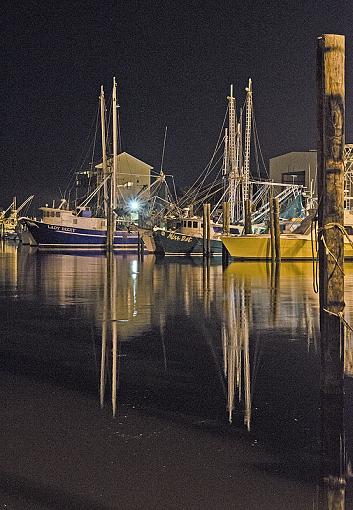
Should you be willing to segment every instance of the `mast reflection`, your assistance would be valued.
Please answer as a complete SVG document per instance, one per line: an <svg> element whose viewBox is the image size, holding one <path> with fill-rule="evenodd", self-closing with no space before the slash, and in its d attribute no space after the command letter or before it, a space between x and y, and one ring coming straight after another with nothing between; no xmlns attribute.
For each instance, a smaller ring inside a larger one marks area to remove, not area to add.
<svg viewBox="0 0 353 510"><path fill-rule="evenodd" d="M236 395L239 403L244 399L244 423L249 431L251 423L251 399L250 376L249 337L249 324L251 320L250 297L250 285L249 278L246 277L238 279L229 278L225 271L223 281L224 303L222 327L222 336L223 358L224 375L227 382L227 406L229 423L232 423Z"/></svg>
<svg viewBox="0 0 353 510"><path fill-rule="evenodd" d="M116 416L117 406L118 372L119 346L118 337L117 320L117 273L116 266L117 262L113 254L108 252L106 258L106 266L104 278L103 305L101 345L101 359L100 382L100 404L103 409L104 403L106 386L107 372L110 371L111 379L111 395L112 413L114 417ZM110 349L111 357L109 354Z"/></svg>

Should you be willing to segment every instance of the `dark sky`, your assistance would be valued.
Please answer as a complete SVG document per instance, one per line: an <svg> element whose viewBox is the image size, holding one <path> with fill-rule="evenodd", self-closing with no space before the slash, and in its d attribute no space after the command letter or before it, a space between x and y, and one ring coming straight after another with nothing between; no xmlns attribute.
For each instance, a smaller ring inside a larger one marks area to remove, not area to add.
<svg viewBox="0 0 353 510"><path fill-rule="evenodd" d="M122 148L159 170L165 125L168 129L164 167L181 186L192 182L205 166L211 156L223 121L230 84L234 84L235 96L242 104L248 77L253 79L255 115L261 146L265 159L290 151L307 150L316 146L316 38L323 33L338 33L346 36L346 142L353 141L353 7L351 1L237 1L148 0L54 1L13 1L2 2L3 66L1 93L2 114L0 206L6 206L14 194L21 200L33 193L38 202L60 197L59 189L65 189L68 177L85 150L91 127L95 120L101 82L110 96L113 75L117 77L121 120Z"/></svg>

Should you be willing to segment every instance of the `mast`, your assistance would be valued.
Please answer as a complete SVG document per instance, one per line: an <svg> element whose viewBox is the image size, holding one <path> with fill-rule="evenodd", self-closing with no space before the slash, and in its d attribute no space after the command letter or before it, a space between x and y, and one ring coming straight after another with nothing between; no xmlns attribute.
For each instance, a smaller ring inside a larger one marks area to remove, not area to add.
<svg viewBox="0 0 353 510"><path fill-rule="evenodd" d="M246 101L246 115L245 138L245 148L243 178L244 176L244 186L243 195L244 201L250 198L249 193L250 166L250 148L251 134L252 112L252 81L250 78L246 90L247 94Z"/></svg>
<svg viewBox="0 0 353 510"><path fill-rule="evenodd" d="M105 100L103 86L101 84L100 106L101 120L101 128L102 150L102 162L103 180L107 179L106 178L107 174L107 163L106 144L106 140L105 117ZM108 196L107 183L105 180L104 184L104 214L107 219L108 205Z"/></svg>
<svg viewBox="0 0 353 510"><path fill-rule="evenodd" d="M113 196L111 197L112 201L113 209L116 209L117 205L117 198L116 194L117 184L117 159L118 145L117 122L117 102L116 83L115 76L113 79L113 94L112 98L113 116L113 165L112 182L112 186Z"/></svg>
<svg viewBox="0 0 353 510"><path fill-rule="evenodd" d="M228 96L229 107L228 146L229 164L228 187L228 199L230 203L230 208L231 222L234 223L235 209L235 200L236 180L238 176L238 172L236 152L236 122L235 99L233 96L233 84L230 87L230 96Z"/></svg>

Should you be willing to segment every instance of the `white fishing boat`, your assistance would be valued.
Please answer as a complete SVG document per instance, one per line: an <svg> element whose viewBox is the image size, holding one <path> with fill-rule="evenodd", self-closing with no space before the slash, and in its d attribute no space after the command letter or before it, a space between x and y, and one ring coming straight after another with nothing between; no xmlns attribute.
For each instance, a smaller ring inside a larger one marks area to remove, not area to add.
<svg viewBox="0 0 353 510"><path fill-rule="evenodd" d="M108 163L106 148L105 103L103 87L101 87L100 102L102 142L102 164L97 166L97 187L79 204L75 208L71 209L67 200L63 199L58 207L45 205L40 208L42 215L40 220L27 217L23 217L19 220L24 227L24 236L29 243L35 245L44 250L107 250L110 243L112 249L117 252L138 252L140 245L140 237L138 231L131 231L127 225L118 225L115 211L117 207L117 195L118 155L117 103L116 82L114 77L113 84L112 102L113 134L113 153ZM104 199L100 212L96 215L93 205L97 197L103 195Z"/></svg>

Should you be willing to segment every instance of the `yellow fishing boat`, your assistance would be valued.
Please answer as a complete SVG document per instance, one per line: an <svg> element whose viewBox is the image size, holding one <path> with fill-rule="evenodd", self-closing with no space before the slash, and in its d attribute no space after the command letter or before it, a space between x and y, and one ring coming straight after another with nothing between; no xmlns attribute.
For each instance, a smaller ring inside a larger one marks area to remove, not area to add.
<svg viewBox="0 0 353 510"><path fill-rule="evenodd" d="M317 256L317 234L312 224L311 218L306 218L298 228L293 233L281 234L280 239L280 244L281 258L284 260L311 260ZM250 235L224 236L221 237L222 242L232 258L240 260L271 260L271 239L269 234L248 234ZM344 239L344 253L345 259L353 259L353 249L351 243L353 243L353 211L344 211L345 227L348 237Z"/></svg>

